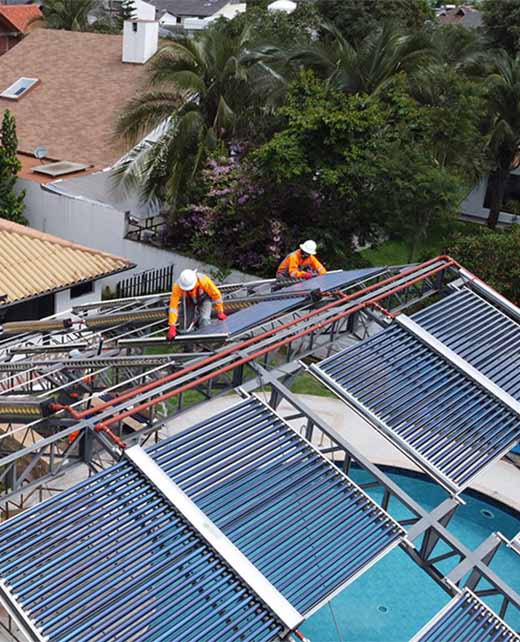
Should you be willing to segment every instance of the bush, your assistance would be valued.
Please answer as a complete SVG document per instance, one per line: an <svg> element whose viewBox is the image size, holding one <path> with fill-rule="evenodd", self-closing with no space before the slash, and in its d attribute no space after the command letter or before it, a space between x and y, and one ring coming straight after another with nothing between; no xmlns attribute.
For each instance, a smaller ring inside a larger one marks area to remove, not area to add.
<svg viewBox="0 0 520 642"><path fill-rule="evenodd" d="M468 235L461 235L455 238L448 248L448 253L476 275L514 303L520 305L520 226L514 226L513 230L499 231L491 231L484 228L479 233Z"/></svg>
<svg viewBox="0 0 520 642"><path fill-rule="evenodd" d="M203 173L203 194L197 201L179 210L170 226L170 242L179 250L224 269L233 268L267 277L273 276L281 260L304 240L311 237L318 242L320 258L328 268L344 267L360 267L368 264L359 256L354 254L350 237L345 240L337 234L337 212L330 210L315 191L295 185L279 185L258 175L253 164L240 162L234 157L210 159Z"/></svg>

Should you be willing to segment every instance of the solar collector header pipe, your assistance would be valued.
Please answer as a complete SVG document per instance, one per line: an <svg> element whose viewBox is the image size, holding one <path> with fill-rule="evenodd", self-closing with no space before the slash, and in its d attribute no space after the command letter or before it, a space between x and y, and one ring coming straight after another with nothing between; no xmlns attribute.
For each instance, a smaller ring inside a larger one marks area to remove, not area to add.
<svg viewBox="0 0 520 642"><path fill-rule="evenodd" d="M200 367L214 362L223 357L236 351L241 350L296 324L311 318L323 312L353 299L361 294L365 294L383 286L394 282L440 261L445 261L442 265L435 268L415 279L395 289L391 289L373 301L377 302L400 290L450 267L461 267L452 257L440 256L404 271L377 283L372 284L360 292L344 295L338 300L325 305L298 318L288 322L241 343L236 346L232 346L193 364L176 373L169 375L144 386L137 387L99 406L79 412L69 406L55 406L55 410L66 409L75 419L81 419L101 411L115 404L132 398L137 394L150 390L157 386L177 378Z"/></svg>
<svg viewBox="0 0 520 642"><path fill-rule="evenodd" d="M261 356L290 343L315 331L321 329L358 311L363 309L373 303L388 297L392 291L387 291L368 301L358 304L352 308L298 332L291 336L239 360L201 377L195 381L184 385L173 391L161 395L155 399L139 405L132 409L115 416L97 424L96 429L105 431L107 427L124 419L164 401L214 378L220 374L224 374ZM326 310L348 301L361 293L355 293L335 302L331 303L317 310L251 339L238 346L231 347L189 367L144 387L148 390L161 384L172 380L194 370L198 367L217 360L226 354L230 354L244 347L255 343L261 338L265 338L274 334L285 328L290 327ZM459 265L451 259L451 262L438 267L419 277L395 289L397 291L443 270L452 265ZM382 282L370 286L367 290L380 286ZM138 391L129 391L128 395L134 396ZM112 406L116 402L117 398L108 404ZM99 411L102 407L97 407L95 411ZM426 263L432 263L433 259ZM139 391L143 391L142 387Z"/></svg>

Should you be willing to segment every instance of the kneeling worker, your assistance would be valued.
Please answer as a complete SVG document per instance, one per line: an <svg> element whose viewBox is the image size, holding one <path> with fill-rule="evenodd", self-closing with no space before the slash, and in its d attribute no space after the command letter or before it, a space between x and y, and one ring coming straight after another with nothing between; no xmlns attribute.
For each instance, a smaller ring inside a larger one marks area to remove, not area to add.
<svg viewBox="0 0 520 642"><path fill-rule="evenodd" d="M325 274L327 271L320 261L316 258L317 246L313 240L308 240L299 246L299 249L287 256L282 262L278 268L276 277L280 279L309 279L319 275Z"/></svg>
<svg viewBox="0 0 520 642"><path fill-rule="evenodd" d="M214 303L217 311L217 319L222 320L227 319L224 310L221 292L208 275L199 274L193 270L187 269L182 271L177 282L173 283L170 300L168 318L169 329L167 335L168 340L173 340L177 334L176 325L178 318L178 307L181 300L192 307L194 312L194 317L198 322L199 327L207 326L210 321L212 307Z"/></svg>

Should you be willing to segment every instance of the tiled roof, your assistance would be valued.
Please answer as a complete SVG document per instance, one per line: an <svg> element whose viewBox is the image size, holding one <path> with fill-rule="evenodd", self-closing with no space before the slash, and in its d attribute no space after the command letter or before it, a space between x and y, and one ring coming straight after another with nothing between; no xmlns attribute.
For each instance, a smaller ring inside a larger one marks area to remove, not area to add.
<svg viewBox="0 0 520 642"><path fill-rule="evenodd" d="M0 93L21 77L37 78L40 82L18 100L0 99L0 116L7 107L16 116L19 150L31 154L37 146L45 146L49 158L84 163L106 168L123 155L124 150L116 146L113 139L113 127L119 111L139 90L146 80L146 65L122 63L122 36L40 28L31 32L18 44L0 57Z"/></svg>
<svg viewBox="0 0 520 642"><path fill-rule="evenodd" d="M26 34L31 23L36 20L43 18L43 16L38 6L34 5L0 5L0 16L4 17L9 23L21 33Z"/></svg>
<svg viewBox="0 0 520 642"><path fill-rule="evenodd" d="M128 260L103 252L91 249L10 221L0 218L0 294L7 294L6 304L65 288L86 280L97 279L133 267Z"/></svg>

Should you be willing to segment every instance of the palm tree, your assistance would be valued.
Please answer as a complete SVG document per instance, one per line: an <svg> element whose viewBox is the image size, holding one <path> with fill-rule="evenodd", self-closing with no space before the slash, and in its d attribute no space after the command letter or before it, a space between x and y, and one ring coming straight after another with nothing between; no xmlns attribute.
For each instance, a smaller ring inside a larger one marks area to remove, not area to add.
<svg viewBox="0 0 520 642"><path fill-rule="evenodd" d="M358 44L349 43L336 28L330 25L322 25L323 31L329 35L327 41L314 44L302 49L294 54L293 59L299 61L303 66L312 68L320 75L326 78L330 86L350 94L363 93L372 94L382 89L393 78L401 72L414 70L432 54L431 46L424 34L404 34L391 24L387 23L367 36Z"/></svg>
<svg viewBox="0 0 520 642"><path fill-rule="evenodd" d="M216 146L219 141L225 144L237 130L248 125L247 103L250 94L246 69L238 60L247 34L234 40L213 31L205 31L195 38L182 38L163 47L150 62L150 89L129 103L119 118L116 128L116 136L133 146L155 129L156 141L138 144L117 167L115 172L116 180L126 186L138 186L145 199L156 197L166 201L174 211L180 194L185 192L190 182L197 173L208 151Z"/></svg>
<svg viewBox="0 0 520 642"><path fill-rule="evenodd" d="M489 132L489 150L494 166L494 170L489 179L490 201L490 210L487 222L488 227L494 229L498 222L499 214L504 203L505 189L512 170L520 165L519 151L520 143L520 53L514 58L504 52L497 56L494 71L487 79L487 85L489 90L488 105L488 112L490 121Z"/></svg>
<svg viewBox="0 0 520 642"><path fill-rule="evenodd" d="M85 31L88 27L88 15L94 8L96 3L95 0L46 0L42 8L47 27L55 29L61 29L73 31Z"/></svg>

